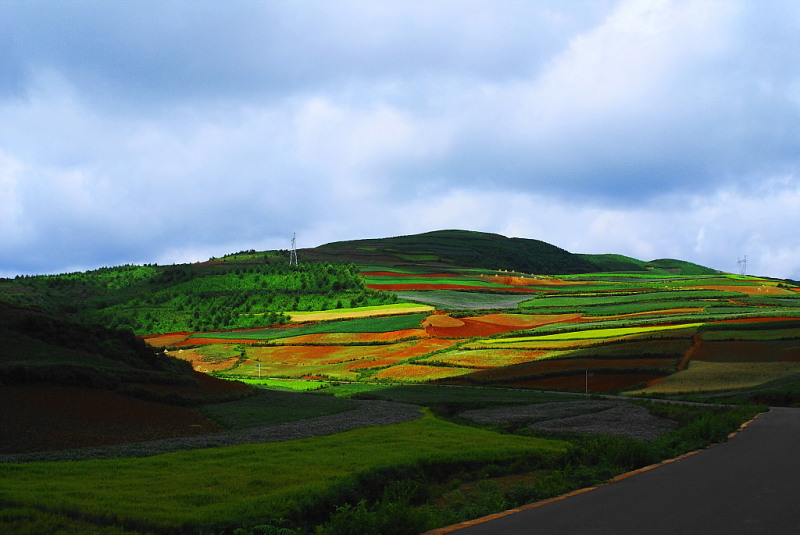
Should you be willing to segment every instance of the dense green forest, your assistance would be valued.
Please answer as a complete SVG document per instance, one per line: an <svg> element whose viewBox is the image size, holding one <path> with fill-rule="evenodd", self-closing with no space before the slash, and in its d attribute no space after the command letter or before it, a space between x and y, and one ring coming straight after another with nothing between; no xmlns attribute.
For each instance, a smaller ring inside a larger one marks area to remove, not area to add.
<svg viewBox="0 0 800 535"><path fill-rule="evenodd" d="M144 265L128 265L60 275L28 276L0 280L0 299L18 305L33 306L86 323L131 329L138 334L256 327L285 322L284 311L317 310L393 303L397 299L394 295L367 289L356 267L351 264L323 263L303 263L292 267L285 262L270 262L258 257L242 262L239 256L236 261L224 261L168 266Z"/></svg>

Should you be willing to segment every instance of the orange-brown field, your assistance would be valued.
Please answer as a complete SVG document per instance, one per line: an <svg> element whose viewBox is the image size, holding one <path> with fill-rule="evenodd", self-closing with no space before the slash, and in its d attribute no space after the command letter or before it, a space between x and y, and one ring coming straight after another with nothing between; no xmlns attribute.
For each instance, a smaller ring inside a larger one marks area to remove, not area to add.
<svg viewBox="0 0 800 535"><path fill-rule="evenodd" d="M582 314L538 315L512 314L491 314L462 318L455 318L445 314L432 314L423 322L423 326L430 336L456 338L464 338L483 337L556 323L574 321L580 318Z"/></svg>
<svg viewBox="0 0 800 535"><path fill-rule="evenodd" d="M586 285L590 283L578 281L571 281L555 278L531 278L506 275L495 275L491 276L483 276L477 277L483 280L497 284L513 286L565 286Z"/></svg>

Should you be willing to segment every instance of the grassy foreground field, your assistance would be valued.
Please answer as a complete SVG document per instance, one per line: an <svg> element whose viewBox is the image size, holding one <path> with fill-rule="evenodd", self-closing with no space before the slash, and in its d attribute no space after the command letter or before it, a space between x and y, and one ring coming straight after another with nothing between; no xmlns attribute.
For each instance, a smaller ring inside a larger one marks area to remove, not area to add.
<svg viewBox="0 0 800 535"><path fill-rule="evenodd" d="M5 500L24 506L42 504L59 511L80 511L82 515L107 519L112 523L133 528L215 530L259 523L263 518L320 518L322 506L357 489L359 478L385 470L408 470L469 464L480 465L518 457L564 451L566 443L506 435L457 425L426 416L418 420L391 426L361 429L335 435L273 444L250 445L167 454L150 458L15 465L0 465L3 475L2 495Z"/></svg>
<svg viewBox="0 0 800 535"><path fill-rule="evenodd" d="M619 473L719 440L758 410L749 408L723 411L708 408L650 407L656 413L684 423L681 427L653 441L619 437L546 436L515 426L465 425L457 416L465 409L561 402L574 403L574 398L533 392L477 388L453 388L420 385L362 390L359 396L421 405L422 417L398 424L363 428L329 435L278 442L192 450L145 457L61 462L0 463L0 529L16 533L263 533L280 527L287 534L321 534L414 533L486 514L603 481ZM261 422L269 407L243 401L217 405L219 421L245 418L232 426ZM319 395L286 393L309 412L302 415L277 411L290 419L324 413L337 398ZM342 398L343 409L355 400ZM341 395L351 394L342 384Z"/></svg>

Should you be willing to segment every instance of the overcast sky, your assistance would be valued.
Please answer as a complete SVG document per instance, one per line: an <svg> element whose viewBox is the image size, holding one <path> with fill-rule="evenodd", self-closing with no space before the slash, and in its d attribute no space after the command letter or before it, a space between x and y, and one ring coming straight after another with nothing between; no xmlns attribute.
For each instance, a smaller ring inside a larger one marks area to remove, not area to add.
<svg viewBox="0 0 800 535"><path fill-rule="evenodd" d="M0 0L0 276L65 272L128 263L196 261L245 249L287 249L295 232L299 248L340 240L392 236L457 227L543 240L576 253L620 253L645 260L670 256L737 273L737 259L747 254L747 273L800 280L800 2L795 0L377 1L62 1Z"/></svg>

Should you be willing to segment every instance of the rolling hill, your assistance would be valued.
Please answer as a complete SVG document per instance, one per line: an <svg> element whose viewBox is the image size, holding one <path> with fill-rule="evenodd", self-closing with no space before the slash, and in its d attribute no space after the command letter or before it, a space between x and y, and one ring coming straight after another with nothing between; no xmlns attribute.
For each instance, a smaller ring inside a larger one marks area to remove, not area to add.
<svg viewBox="0 0 800 535"><path fill-rule="evenodd" d="M658 259L647 262L616 254L575 254L541 240L514 237L510 238L497 234L463 230L440 230L418 234L394 237L334 242L299 251L302 257L313 260L345 261L364 266L400 266L405 265L428 266L433 269L452 268L479 268L541 274L571 274L601 272L646 272L688 275L709 275L718 273L712 269L685 261L672 259Z"/></svg>

